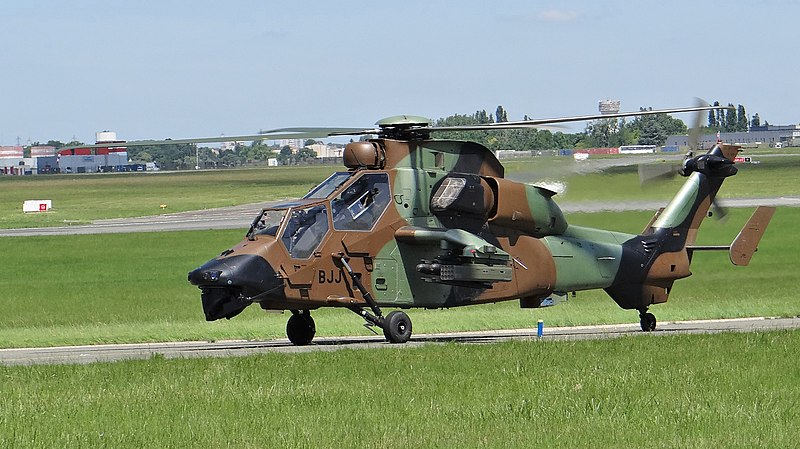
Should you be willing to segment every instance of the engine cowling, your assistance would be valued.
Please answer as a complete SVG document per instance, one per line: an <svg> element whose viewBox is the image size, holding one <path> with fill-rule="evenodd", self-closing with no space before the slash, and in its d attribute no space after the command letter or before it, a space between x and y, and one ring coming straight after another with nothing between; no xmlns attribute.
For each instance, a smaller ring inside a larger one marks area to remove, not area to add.
<svg viewBox="0 0 800 449"><path fill-rule="evenodd" d="M492 189L495 198L495 206L488 220L490 225L517 230L538 237L561 234L567 229L567 223L562 211L552 199L555 192L539 187L507 180L502 178L488 177L485 179Z"/></svg>
<svg viewBox="0 0 800 449"><path fill-rule="evenodd" d="M458 218L447 223L457 227L468 227L469 220L478 221L481 225L488 221L490 225L515 230L538 237L563 233L568 226L561 210L551 198L556 193L540 187L514 182L501 178L463 174L447 176L438 187L431 199L431 210L441 217Z"/></svg>

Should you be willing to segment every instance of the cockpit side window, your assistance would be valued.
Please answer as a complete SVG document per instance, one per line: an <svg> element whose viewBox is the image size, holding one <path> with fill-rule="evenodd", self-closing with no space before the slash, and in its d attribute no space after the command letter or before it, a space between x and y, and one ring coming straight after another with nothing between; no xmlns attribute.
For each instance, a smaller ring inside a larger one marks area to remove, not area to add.
<svg viewBox="0 0 800 449"><path fill-rule="evenodd" d="M328 209L323 205L319 204L314 206L303 208L291 209L288 219L281 238L284 245L292 257L298 259L305 259L310 257L320 244L327 233L329 229L328 218Z"/></svg>
<svg viewBox="0 0 800 449"><path fill-rule="evenodd" d="M388 175L384 173L366 173L346 188L335 198L331 202L334 229L350 231L367 231L371 230L389 204L390 196Z"/></svg>

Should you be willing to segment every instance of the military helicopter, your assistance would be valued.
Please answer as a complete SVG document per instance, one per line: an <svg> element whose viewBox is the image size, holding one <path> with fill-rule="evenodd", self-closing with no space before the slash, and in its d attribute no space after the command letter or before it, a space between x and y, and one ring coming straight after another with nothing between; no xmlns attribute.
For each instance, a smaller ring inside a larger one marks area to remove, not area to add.
<svg viewBox="0 0 800 449"><path fill-rule="evenodd" d="M302 198L272 205L259 211L242 241L188 274L188 282L199 287L206 320L231 319L255 302L264 310L291 311L285 331L293 345L311 344L317 330L310 311L323 307L341 307L360 315L367 325L381 328L387 341L401 344L412 338L412 320L403 309L384 314L384 309L445 308L517 300L521 308L537 308L551 295L601 288L623 309L638 310L642 331L653 331L657 320L648 307L667 301L674 282L691 275L690 265L694 251L727 250L734 265L748 265L775 209L759 206L730 247L695 246L697 232L725 178L737 174L733 161L740 148L720 142L705 154L687 154L680 173L688 179L670 202L637 235L570 225L553 199L555 192L542 187L504 179L504 167L489 149L475 142L432 139L438 131L534 128L561 123L665 113L696 112L720 107L692 107L437 128L425 117L397 116L378 121L375 128L281 128L253 136L174 140L169 143L346 136L372 136L346 145L343 154L344 170L333 173ZM148 145L156 141L141 141L132 144Z"/></svg>

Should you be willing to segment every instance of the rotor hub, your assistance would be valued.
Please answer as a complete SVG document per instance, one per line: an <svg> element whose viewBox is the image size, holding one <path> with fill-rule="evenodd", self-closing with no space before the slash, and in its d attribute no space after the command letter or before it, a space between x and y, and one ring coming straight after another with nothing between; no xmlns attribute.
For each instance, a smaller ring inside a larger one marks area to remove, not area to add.
<svg viewBox="0 0 800 449"><path fill-rule="evenodd" d="M382 137L394 139L428 139L430 136L430 128L434 122L430 119L422 116L404 115L398 115L379 120L376 124L380 129Z"/></svg>

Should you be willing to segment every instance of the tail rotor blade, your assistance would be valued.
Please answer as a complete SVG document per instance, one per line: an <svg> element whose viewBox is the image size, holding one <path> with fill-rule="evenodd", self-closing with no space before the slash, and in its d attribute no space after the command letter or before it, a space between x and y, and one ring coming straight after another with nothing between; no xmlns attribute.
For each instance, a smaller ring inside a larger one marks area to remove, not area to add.
<svg viewBox="0 0 800 449"><path fill-rule="evenodd" d="M688 142L690 151L695 152L698 150L700 133L702 125L703 111L697 111L694 115L694 119L692 125L688 131ZM695 96L695 106L699 108L702 107L709 106L707 102Z"/></svg>

